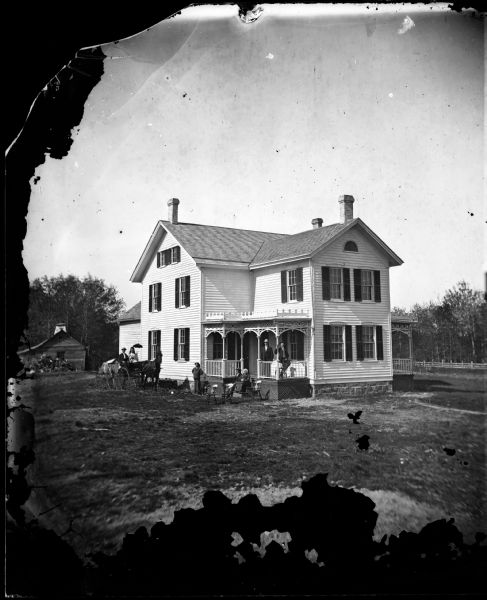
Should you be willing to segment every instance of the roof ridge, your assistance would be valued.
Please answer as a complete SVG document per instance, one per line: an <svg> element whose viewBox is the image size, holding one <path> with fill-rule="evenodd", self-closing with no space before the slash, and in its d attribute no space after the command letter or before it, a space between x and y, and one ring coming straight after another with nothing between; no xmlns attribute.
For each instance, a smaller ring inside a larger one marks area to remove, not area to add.
<svg viewBox="0 0 487 600"><path fill-rule="evenodd" d="M243 232L260 233L268 235L290 236L295 234L289 234L276 232L272 232L257 230L244 229L236 227L228 227L216 225L210 225L199 223L191 223L183 222L173 223L167 220L161 220L162 223L172 225L190 225L204 227L209 227L214 228L231 230Z"/></svg>

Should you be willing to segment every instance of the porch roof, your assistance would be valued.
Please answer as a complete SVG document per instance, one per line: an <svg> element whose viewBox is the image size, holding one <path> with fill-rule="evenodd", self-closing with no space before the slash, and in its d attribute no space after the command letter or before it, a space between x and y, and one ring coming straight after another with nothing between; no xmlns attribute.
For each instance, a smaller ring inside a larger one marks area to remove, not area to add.
<svg viewBox="0 0 487 600"><path fill-rule="evenodd" d="M276 310L249 312L232 312L228 311L216 312L206 312L202 324L232 323L240 323L262 321L310 321L311 317L307 310Z"/></svg>

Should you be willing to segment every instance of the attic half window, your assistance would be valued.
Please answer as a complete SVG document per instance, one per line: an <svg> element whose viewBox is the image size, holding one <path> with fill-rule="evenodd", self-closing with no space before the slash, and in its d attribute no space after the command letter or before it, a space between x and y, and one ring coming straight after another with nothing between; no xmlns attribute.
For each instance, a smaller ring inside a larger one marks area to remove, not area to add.
<svg viewBox="0 0 487 600"><path fill-rule="evenodd" d="M291 270L281 271L281 301L284 303L295 301L303 301L303 269L301 268Z"/></svg>
<svg viewBox="0 0 487 600"><path fill-rule="evenodd" d="M167 266L171 264L180 262L180 246L175 246L168 249L161 251L157 252L157 267L160 268Z"/></svg>
<svg viewBox="0 0 487 600"><path fill-rule="evenodd" d="M353 252L358 252L358 248L356 243L353 241L348 241L345 243L344 250L344 251Z"/></svg>

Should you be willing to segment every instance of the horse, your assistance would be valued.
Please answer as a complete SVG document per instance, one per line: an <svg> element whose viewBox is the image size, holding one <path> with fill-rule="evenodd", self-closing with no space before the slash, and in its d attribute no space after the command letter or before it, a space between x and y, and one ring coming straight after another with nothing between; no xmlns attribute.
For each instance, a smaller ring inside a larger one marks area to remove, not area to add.
<svg viewBox="0 0 487 600"><path fill-rule="evenodd" d="M142 383L144 389L148 379L150 379L154 387L157 389L158 385L160 369L160 364L153 360L154 361L145 361L142 367L141 373Z"/></svg>
<svg viewBox="0 0 487 600"><path fill-rule="evenodd" d="M122 367L121 363L116 358L104 362L100 367L98 373L103 376L105 382L108 387L115 387L115 377L117 377L121 374L126 374L120 371L126 371L125 367Z"/></svg>

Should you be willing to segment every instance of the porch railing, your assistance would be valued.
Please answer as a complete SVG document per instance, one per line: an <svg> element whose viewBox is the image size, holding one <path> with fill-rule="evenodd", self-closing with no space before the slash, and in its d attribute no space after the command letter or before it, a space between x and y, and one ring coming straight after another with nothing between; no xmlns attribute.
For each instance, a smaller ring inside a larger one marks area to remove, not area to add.
<svg viewBox="0 0 487 600"><path fill-rule="evenodd" d="M290 378L303 377L307 377L308 368L307 367L307 361L302 361L292 360L290 365L285 373L285 377ZM258 362L258 378L270 378L275 379L276 375L275 371L276 367L276 362L260 361L260 368Z"/></svg>
<svg viewBox="0 0 487 600"><path fill-rule="evenodd" d="M223 365L222 360L206 360L206 367L205 371L207 376L211 376L222 377L223 369Z"/></svg>
<svg viewBox="0 0 487 600"><path fill-rule="evenodd" d="M206 360L206 369L205 371L208 376L225 377L234 377L236 374L237 368L241 368L241 360L226 360L218 359L216 360Z"/></svg>
<svg viewBox="0 0 487 600"><path fill-rule="evenodd" d="M241 360L225 360L219 359L217 360L206 360L206 367L205 371L207 376L222 377L235 377L238 368L241 368ZM292 360L290 365L286 371L285 377L289 378L308 377L308 370L307 361L302 361ZM257 361L257 373L251 375L258 378L275 379L276 377L275 369L276 363L273 361Z"/></svg>
<svg viewBox="0 0 487 600"><path fill-rule="evenodd" d="M412 374L413 370L412 359L410 358L405 358L401 359L395 358L393 360L393 373L402 374Z"/></svg>

